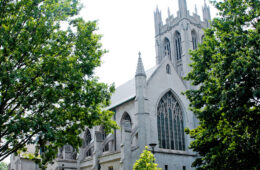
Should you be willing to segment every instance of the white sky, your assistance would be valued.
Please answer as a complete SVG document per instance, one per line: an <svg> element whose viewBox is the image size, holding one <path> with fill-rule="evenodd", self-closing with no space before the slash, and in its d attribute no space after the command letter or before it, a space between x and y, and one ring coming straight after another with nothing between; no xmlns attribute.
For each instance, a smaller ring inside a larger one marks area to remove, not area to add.
<svg viewBox="0 0 260 170"><path fill-rule="evenodd" d="M168 15L168 6L172 15L177 16L178 6L178 0L81 0L84 5L84 7L81 12L81 16L86 20L98 20L99 31L97 32L103 35L102 41L103 48L108 50L109 52L102 57L103 63L100 68L96 69L96 72L101 81L110 84L114 82L116 86L118 86L130 79L134 77L139 51L142 53L142 57L145 69L147 70L155 65L154 19L154 12L157 5L162 12L163 22L165 22L165 20ZM195 5L197 5L198 13L202 19L202 7L204 3L204 0L187 0L188 9L190 14L194 13ZM211 17L215 17L216 11L211 5Z"/></svg>
<svg viewBox="0 0 260 170"><path fill-rule="evenodd" d="M168 15L168 6L172 15L177 16L178 6L178 0L80 0L85 5L81 12L81 16L86 20L98 20L99 29L98 33L103 35L102 41L103 48L108 50L109 52L104 55L102 59L103 63L100 67L96 69L97 76L100 77L100 81L110 84L114 82L116 86L118 86L130 79L134 77L136 68L139 50L142 54L142 57L145 69L147 70L155 65L154 27L154 19L153 14L158 4L158 8L162 11L163 23ZM204 3L204 0L186 0L190 14L194 13L195 5L197 5L198 13L202 19L202 7ZM210 4L211 14L212 18L216 16L216 11ZM9 163L9 157L3 161Z"/></svg>

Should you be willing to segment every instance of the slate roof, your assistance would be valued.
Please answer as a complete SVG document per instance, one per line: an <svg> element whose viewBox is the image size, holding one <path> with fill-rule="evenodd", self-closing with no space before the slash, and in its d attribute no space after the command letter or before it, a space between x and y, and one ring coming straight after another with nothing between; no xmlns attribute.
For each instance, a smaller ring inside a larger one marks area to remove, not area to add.
<svg viewBox="0 0 260 170"><path fill-rule="evenodd" d="M119 105L120 105L125 102L131 100L136 96L135 91L135 78L134 78L130 80L116 88L115 92L112 94L111 101L111 105L106 109L111 109ZM149 79L153 74L158 67L159 66L155 66L145 72L147 77L147 80L149 80Z"/></svg>

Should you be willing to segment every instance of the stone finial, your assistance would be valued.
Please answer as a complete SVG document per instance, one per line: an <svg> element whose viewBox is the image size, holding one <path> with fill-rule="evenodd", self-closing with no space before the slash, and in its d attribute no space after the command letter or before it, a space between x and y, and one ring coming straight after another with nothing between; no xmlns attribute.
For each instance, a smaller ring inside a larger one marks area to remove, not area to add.
<svg viewBox="0 0 260 170"><path fill-rule="evenodd" d="M204 21L206 21L209 27L209 20L211 20L210 10L210 6L206 4L206 1L204 0L204 6L202 7L203 17Z"/></svg>
<svg viewBox="0 0 260 170"><path fill-rule="evenodd" d="M138 60L138 62L135 76L145 76L146 78L146 75L144 69L143 63L141 57L141 52L139 52L138 55L139 55Z"/></svg>
<svg viewBox="0 0 260 170"><path fill-rule="evenodd" d="M198 14L197 7L196 3L195 6L195 14Z"/></svg>
<svg viewBox="0 0 260 170"><path fill-rule="evenodd" d="M170 16L170 10L168 6L168 19Z"/></svg>
<svg viewBox="0 0 260 170"><path fill-rule="evenodd" d="M180 15L181 17L185 17L187 14L187 7L186 0L179 0L178 2Z"/></svg>

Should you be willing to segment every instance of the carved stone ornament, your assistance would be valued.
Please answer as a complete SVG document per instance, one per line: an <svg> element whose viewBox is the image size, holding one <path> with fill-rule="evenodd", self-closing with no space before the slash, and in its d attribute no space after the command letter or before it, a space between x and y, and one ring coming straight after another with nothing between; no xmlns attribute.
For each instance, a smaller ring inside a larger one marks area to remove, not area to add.
<svg viewBox="0 0 260 170"><path fill-rule="evenodd" d="M182 22L181 25L184 31L187 31L189 27L189 23L185 22Z"/></svg>

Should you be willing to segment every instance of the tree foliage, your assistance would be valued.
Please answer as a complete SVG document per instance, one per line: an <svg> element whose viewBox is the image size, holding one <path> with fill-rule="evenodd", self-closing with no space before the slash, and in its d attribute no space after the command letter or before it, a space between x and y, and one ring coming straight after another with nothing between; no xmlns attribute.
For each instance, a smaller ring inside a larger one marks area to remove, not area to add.
<svg viewBox="0 0 260 170"><path fill-rule="evenodd" d="M0 170L8 170L8 165L4 162L0 162Z"/></svg>
<svg viewBox="0 0 260 170"><path fill-rule="evenodd" d="M140 159L136 161L133 167L133 170L161 170L161 168L158 168L158 164L154 163L155 162L155 158L153 154L148 150L148 146L146 146L144 151L143 152L140 156Z"/></svg>
<svg viewBox="0 0 260 170"><path fill-rule="evenodd" d="M100 40L101 36L95 33L97 29L96 22L91 21L87 22L78 16L81 6L77 0L1 0L0 5L0 142L0 160L2 160L12 153L22 150L26 144L35 144L36 148L36 157L40 149L45 152L41 155L43 164L55 158L58 148L65 144L69 144L76 148L81 147L81 140L78 135L83 131L86 126L91 127L96 125L100 125L104 126L106 130L117 127L115 122L110 119L113 113L103 109L109 105L111 93L115 88L99 82L93 73L95 68L101 65L101 57L106 51L101 48Z"/></svg>
<svg viewBox="0 0 260 170"><path fill-rule="evenodd" d="M224 1L214 1L213 4L219 11L219 17L214 19L210 29L205 30L205 37L202 43L197 50L191 52L193 62L191 71L185 79L190 80L199 87L195 90L188 90L186 94L191 103L191 108L201 123L196 129L186 131L194 139L190 147L200 155L192 165L200 169L260 169L260 127L260 47L260 26L259 22L260 18L260 5L259 0L226 0Z"/></svg>

